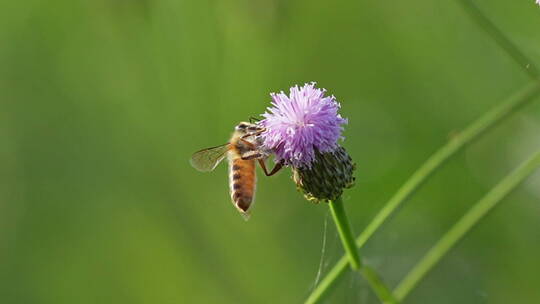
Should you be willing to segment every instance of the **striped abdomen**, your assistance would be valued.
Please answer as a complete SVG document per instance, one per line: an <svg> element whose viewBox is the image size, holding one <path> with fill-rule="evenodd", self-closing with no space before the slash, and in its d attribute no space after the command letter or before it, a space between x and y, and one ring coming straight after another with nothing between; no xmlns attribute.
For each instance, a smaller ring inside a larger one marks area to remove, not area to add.
<svg viewBox="0 0 540 304"><path fill-rule="evenodd" d="M250 206L254 198L256 182L255 167L255 160L243 160L239 157L241 156L233 155L237 153L231 153L229 165L231 198L236 207L243 213L246 213Z"/></svg>

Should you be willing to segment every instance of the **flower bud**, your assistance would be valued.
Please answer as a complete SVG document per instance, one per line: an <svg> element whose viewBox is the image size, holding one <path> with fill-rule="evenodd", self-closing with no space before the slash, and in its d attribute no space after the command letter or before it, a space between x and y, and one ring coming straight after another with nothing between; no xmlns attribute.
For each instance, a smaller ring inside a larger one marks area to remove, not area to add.
<svg viewBox="0 0 540 304"><path fill-rule="evenodd" d="M355 179L353 173L355 166L351 158L343 147L339 146L334 151L321 153L317 150L313 161L310 167L306 166L300 167L292 167L293 173L293 179L297 186L297 189L303 193L306 199L312 202L317 203L321 201L328 201L337 199L342 194L343 189L353 187Z"/></svg>

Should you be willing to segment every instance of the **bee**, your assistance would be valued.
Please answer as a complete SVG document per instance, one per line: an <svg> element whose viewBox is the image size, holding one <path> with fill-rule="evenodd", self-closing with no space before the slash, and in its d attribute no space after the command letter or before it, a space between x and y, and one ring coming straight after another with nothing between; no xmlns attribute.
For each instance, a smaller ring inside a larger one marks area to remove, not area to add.
<svg viewBox="0 0 540 304"><path fill-rule="evenodd" d="M232 202L235 206L246 219L249 217L249 209L253 203L255 194L256 180L256 174L255 169L257 160L263 170L266 176L271 176L278 172L282 167L284 163L277 163L270 173L268 172L265 165L265 160L271 155L271 151L263 148L261 134L266 130L256 124L245 122L240 122L235 128L231 138L228 143L222 145L201 150L194 153L190 160L191 165L200 172L208 172L213 171L222 160L227 156L229 164L229 177L230 193Z"/></svg>

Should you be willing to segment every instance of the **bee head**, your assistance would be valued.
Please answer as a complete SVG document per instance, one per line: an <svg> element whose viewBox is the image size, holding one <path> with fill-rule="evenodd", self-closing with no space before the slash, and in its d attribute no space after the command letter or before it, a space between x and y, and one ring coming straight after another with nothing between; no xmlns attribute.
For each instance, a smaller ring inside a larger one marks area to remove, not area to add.
<svg viewBox="0 0 540 304"><path fill-rule="evenodd" d="M262 128L255 124L247 122L241 122L235 127L235 131L243 133L254 133L258 131L262 130Z"/></svg>

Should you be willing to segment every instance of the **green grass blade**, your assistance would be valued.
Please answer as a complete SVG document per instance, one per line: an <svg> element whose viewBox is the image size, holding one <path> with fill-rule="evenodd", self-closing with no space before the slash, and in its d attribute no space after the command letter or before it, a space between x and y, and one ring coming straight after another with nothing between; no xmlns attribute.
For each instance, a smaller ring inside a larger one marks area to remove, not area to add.
<svg viewBox="0 0 540 304"><path fill-rule="evenodd" d="M345 254L321 281L315 288L305 301L304 304L313 304L317 303L323 299L324 297L338 281L341 276L348 270L348 258Z"/></svg>
<svg viewBox="0 0 540 304"><path fill-rule="evenodd" d="M484 218L487 213L491 210L505 197L536 169L540 166L540 151L533 156L508 175L479 201L455 224L447 232L426 254L413 268L398 285L395 291L396 298L402 301L417 285L426 275L446 254L450 250L480 221Z"/></svg>
<svg viewBox="0 0 540 304"><path fill-rule="evenodd" d="M526 55L497 28L493 22L483 14L481 10L476 6L472 0L459 0L459 2L464 9L476 23L481 28L503 49L510 55L519 66L523 68L525 72L534 79L540 78L540 71Z"/></svg>
<svg viewBox="0 0 540 304"><path fill-rule="evenodd" d="M357 247L362 247L365 243L373 234L403 202L411 196L426 180L429 176L445 163L449 158L457 153L461 149L488 129L513 113L518 109L540 93L540 82L535 81L527 85L502 103L489 111L475 121L437 151L418 169L413 174L387 203L368 225L356 240ZM327 275L313 291L309 297L310 303L317 303L328 291L341 275L343 275L347 269L347 258L343 256Z"/></svg>
<svg viewBox="0 0 540 304"><path fill-rule="evenodd" d="M384 283L375 270L366 265L362 265L358 250L359 251L355 243L354 235L347 218L341 197L329 203L329 207L334 221L336 225L341 240L346 253L344 265L350 264L352 269L358 271L366 279L370 286L382 303L387 303L391 304L396 302L391 291ZM306 303L314 303L318 298L317 294L312 294L306 301Z"/></svg>

